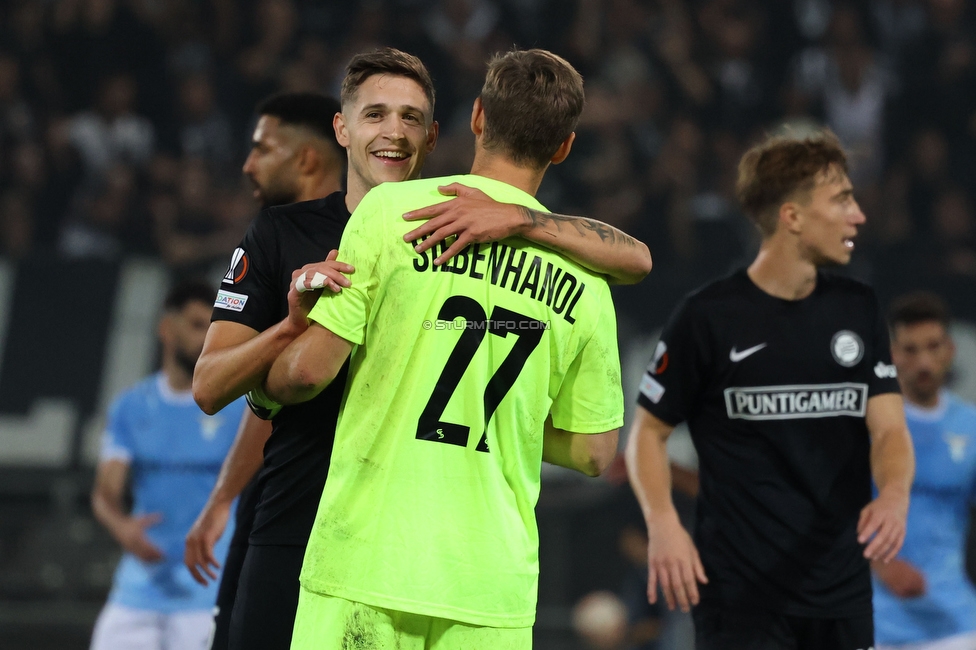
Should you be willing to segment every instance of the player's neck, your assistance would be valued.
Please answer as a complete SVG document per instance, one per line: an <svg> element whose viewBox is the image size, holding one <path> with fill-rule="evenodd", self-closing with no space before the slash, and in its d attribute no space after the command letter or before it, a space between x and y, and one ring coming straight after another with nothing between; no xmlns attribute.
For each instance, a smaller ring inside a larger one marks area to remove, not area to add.
<svg viewBox="0 0 976 650"><path fill-rule="evenodd" d="M476 146L475 157L470 174L481 176L502 182L522 190L532 196L536 195L545 173L546 168L539 170L517 166L505 156L491 153Z"/></svg>
<svg viewBox="0 0 976 650"><path fill-rule="evenodd" d="M785 242L773 236L763 241L759 253L747 271L750 279L763 291L772 296L787 300L801 300L809 296L815 288L817 277L817 267L811 262L802 258L789 248L789 242Z"/></svg>
<svg viewBox="0 0 976 650"><path fill-rule="evenodd" d="M367 184L364 180L354 173L351 166L350 167L346 187L346 195L345 200L346 206L350 214L354 212L358 205L369 191L372 187Z"/></svg>
<svg viewBox="0 0 976 650"><path fill-rule="evenodd" d="M324 174L300 180L300 188L296 198L296 202L303 202L323 198L333 193L342 189L341 178L333 174Z"/></svg>
<svg viewBox="0 0 976 650"><path fill-rule="evenodd" d="M192 374L187 372L175 359L168 358L164 358L162 365L162 371L169 388L176 392L182 392L189 391L192 386Z"/></svg>
<svg viewBox="0 0 976 650"><path fill-rule="evenodd" d="M913 391L908 387L903 384L902 386L904 399L907 404L916 408L926 410L935 410L941 405L941 391L926 395Z"/></svg>

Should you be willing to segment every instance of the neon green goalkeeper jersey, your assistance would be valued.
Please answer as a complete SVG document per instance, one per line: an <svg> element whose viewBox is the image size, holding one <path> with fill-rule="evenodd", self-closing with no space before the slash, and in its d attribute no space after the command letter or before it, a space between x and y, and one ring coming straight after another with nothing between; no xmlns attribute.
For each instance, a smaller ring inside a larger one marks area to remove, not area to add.
<svg viewBox="0 0 976 650"><path fill-rule="evenodd" d="M355 266L351 288L321 297L308 317L355 344L326 485L306 552L300 581L306 589L379 607L494 627L526 627L534 624L538 570L538 532L533 509L539 496L544 424L551 412L554 427L578 433L601 433L621 426L623 409L614 307L604 279L556 254L517 238L486 245L473 245L442 267L431 262L446 246L420 254L402 236L416 226L401 219L403 212L444 201L436 187L455 181L479 188L496 200L545 210L533 197L509 185L483 177L465 176L382 184L368 193L347 223L338 258Z"/></svg>

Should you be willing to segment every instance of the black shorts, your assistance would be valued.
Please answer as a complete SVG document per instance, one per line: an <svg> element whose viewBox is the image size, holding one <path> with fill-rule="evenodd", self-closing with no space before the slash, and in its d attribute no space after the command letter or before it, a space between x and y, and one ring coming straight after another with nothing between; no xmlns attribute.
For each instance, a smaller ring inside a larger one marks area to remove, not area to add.
<svg viewBox="0 0 976 650"><path fill-rule="evenodd" d="M216 601L215 611L214 630L210 650L228 650L228 634L231 616L237 592L240 575L248 547L245 534L240 544L235 537L230 546L222 568L221 578Z"/></svg>
<svg viewBox="0 0 976 650"><path fill-rule="evenodd" d="M854 617L830 619L793 616L765 611L750 611L724 610L714 605L701 605L693 609L696 638L696 650L867 650L874 646L874 628L872 614L867 614Z"/></svg>
<svg viewBox="0 0 976 650"><path fill-rule="evenodd" d="M241 574L230 623L229 650L289 650L299 596L300 587L299 578L305 551L304 546L258 546L252 545L248 547Z"/></svg>

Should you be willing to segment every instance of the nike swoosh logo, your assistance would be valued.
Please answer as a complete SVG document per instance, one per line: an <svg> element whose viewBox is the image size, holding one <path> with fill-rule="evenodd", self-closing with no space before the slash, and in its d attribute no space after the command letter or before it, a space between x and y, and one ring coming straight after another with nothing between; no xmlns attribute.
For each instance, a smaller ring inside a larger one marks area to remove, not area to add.
<svg viewBox="0 0 976 650"><path fill-rule="evenodd" d="M732 362L738 362L758 351L766 347L768 343L762 343L737 353L735 346L731 349L729 357Z"/></svg>

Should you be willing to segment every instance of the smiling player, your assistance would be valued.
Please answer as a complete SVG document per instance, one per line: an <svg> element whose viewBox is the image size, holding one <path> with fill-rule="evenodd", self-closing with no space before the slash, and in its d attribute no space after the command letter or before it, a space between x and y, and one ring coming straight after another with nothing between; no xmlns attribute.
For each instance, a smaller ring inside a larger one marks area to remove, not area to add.
<svg viewBox="0 0 976 650"><path fill-rule="evenodd" d="M416 57L387 47L352 58L341 91L341 110L290 108L269 113L246 170L265 200L275 197L275 189L294 188L297 203L268 208L257 218L233 257L194 380L194 395L204 412L216 412L228 401L259 385L282 348L307 328L305 312L286 298L296 270L308 265L323 273L333 291L350 283L339 271L353 269L334 261L321 262L338 243L350 213L373 186L418 177L427 154L434 148L438 125L433 119L434 89L427 70ZM230 623L230 649L274 650L288 647L299 591L298 577L309 533L327 475L346 370L337 381L310 403L286 407L273 414L273 431L266 445L259 436L239 437L222 470L222 476L236 476L241 486L256 470L249 458L264 457L258 478L254 519ZM477 206L476 211L515 215L505 221L526 238L558 247L583 265L612 276L621 271L634 282L633 267L650 266L647 249L617 230L589 220L537 212L532 228L521 227L520 207L460 196L451 203ZM348 160L347 191L323 195L321 184L314 182L327 162L318 153L322 141L334 138L346 149ZM199 578L213 557L202 543L186 560ZM220 499L227 504L235 492L227 488ZM504 227L495 237L507 237Z"/></svg>
<svg viewBox="0 0 976 650"><path fill-rule="evenodd" d="M345 230L340 251L358 268L350 288L321 297L310 314L312 324L275 362L265 385L283 403L299 403L334 387L333 378L349 357L349 377L330 470L302 569L302 589L292 649L511 650L531 647L538 578L538 533L534 514L543 459L595 475L613 458L622 411L614 308L605 280L564 257L519 238L465 249L449 267L433 270L430 257L402 239L408 227L400 215L436 200L438 184L453 181L479 188L488 196L543 211L534 196L549 165L561 163L570 152L583 102L583 79L567 62L547 51L513 51L493 59L471 118L476 152L470 175L379 185L363 199Z"/></svg>

